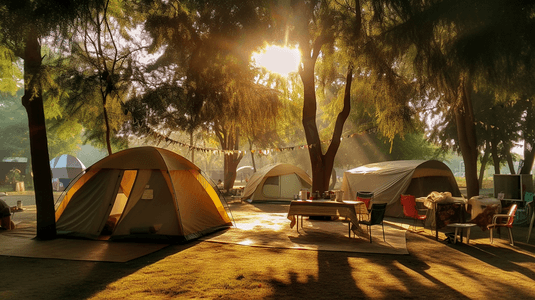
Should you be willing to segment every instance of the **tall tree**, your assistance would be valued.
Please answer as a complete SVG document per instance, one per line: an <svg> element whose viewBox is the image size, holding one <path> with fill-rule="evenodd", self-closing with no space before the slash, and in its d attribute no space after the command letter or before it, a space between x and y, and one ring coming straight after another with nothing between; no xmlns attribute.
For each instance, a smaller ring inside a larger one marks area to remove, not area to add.
<svg viewBox="0 0 535 300"><path fill-rule="evenodd" d="M247 127L254 126L262 131L260 124L270 125L277 114L279 105L278 96L273 90L255 82L255 71L251 67L250 60L252 52L262 45L261 32L269 29L269 19L266 15L266 8L260 4L264 1L250 1L245 3L235 0L214 2L194 1L154 1L149 9L155 13L148 17L145 27L152 37L152 51L164 52L151 68L167 75L159 84L149 87L147 93L136 98L128 104L136 119L138 128L167 134L172 131L183 130L190 133L198 129L209 131L216 135L224 153L224 166L225 172L224 189L232 188L236 174L236 168L243 155L239 147L248 131Z"/></svg>
<svg viewBox="0 0 535 300"><path fill-rule="evenodd" d="M108 0L101 2L94 2L79 11L80 19L84 20L73 33L72 41L69 45L70 56L57 59L56 70L61 88L60 105L65 107L70 120L74 120L84 125L85 129L85 140L105 148L110 156L114 148L121 148L127 146L127 138L120 134L120 130L129 117L124 111L124 104L127 100L128 95L135 94L135 82L139 80L142 56L146 47L140 44L143 37L133 37L136 28L142 21L142 15L136 12L126 2L115 0Z"/></svg>
<svg viewBox="0 0 535 300"><path fill-rule="evenodd" d="M315 73L317 60L323 48L330 52L334 46L338 32L342 29L343 19L337 20L337 11L331 7L329 1L296 1L292 3L290 19L298 21L291 25L295 25L295 32L292 32L292 36L299 45L302 61L299 71L303 86L303 96L302 125L304 129L312 168L312 190L322 192L328 190L331 172L334 164L334 158L339 147L343 126L350 112L351 94L351 85L353 77L353 66L348 62L345 80L345 88L342 111L338 114L331 141L327 150L324 154L316 119L317 110L316 81ZM354 17L356 22L347 21L350 24L357 24L353 31L359 36L361 30L360 25L360 9L354 8L357 12Z"/></svg>
<svg viewBox="0 0 535 300"><path fill-rule="evenodd" d="M22 96L23 90L21 90L14 95L0 93L0 150L0 159L5 157L14 156L22 156L29 150L28 135L28 122L26 119L26 113L24 107L20 104L20 99Z"/></svg>
<svg viewBox="0 0 535 300"><path fill-rule="evenodd" d="M68 24L76 18L76 12L85 1L70 2L55 0L32 1L28 0L11 0L0 3L0 43L11 50L16 57L23 59L24 63L24 87L25 91L22 102L28 114L29 132L35 193L37 212L37 238L46 239L54 238L56 234L54 214L54 201L52 192L51 177L44 110L43 105L43 82L46 78L43 73L41 46L41 38L48 36L55 30L58 35L65 32Z"/></svg>
<svg viewBox="0 0 535 300"><path fill-rule="evenodd" d="M531 174L531 171L534 165L535 157L535 101L530 97L526 97L525 101L523 102L525 106L525 114L521 121L521 133L524 144L524 163L520 171L520 174Z"/></svg>
<svg viewBox="0 0 535 300"><path fill-rule="evenodd" d="M418 51L414 58L415 67L423 75L420 80L429 80L438 91L447 96L443 100L452 108L457 124L457 137L456 142L461 150L465 163L468 197L479 194L479 186L477 178L477 143L471 97L475 81L486 81L491 82L504 89L514 87L514 82L522 77L524 82L533 75L533 53L535 42L530 33L535 23L533 16L535 3L523 1L486 0L462 1L376 0L374 6L386 12L379 17L389 29L389 35L396 43L401 53L413 46Z"/></svg>
<svg viewBox="0 0 535 300"><path fill-rule="evenodd" d="M17 59L12 51L4 46L0 44L0 92L2 93L14 95L19 89L18 82L23 76L21 71L19 67L16 63Z"/></svg>
<svg viewBox="0 0 535 300"><path fill-rule="evenodd" d="M29 134L27 115L24 106L19 102L25 90L20 89L14 96L0 94L0 150L0 159L8 156L25 157L30 158L30 146L28 138ZM81 143L81 132L82 128L79 124L71 122L64 122L61 117L53 112L53 105L45 105L45 113L47 124L48 149L51 157L54 157L60 154L74 154L78 150L77 145Z"/></svg>
<svg viewBox="0 0 535 300"><path fill-rule="evenodd" d="M289 31L289 41L298 45L303 59L299 71L303 86L303 97L302 124L305 132L312 169L313 190L324 191L328 189L335 157L339 148L344 125L350 113L354 73L363 82L367 82L369 90L377 89L370 93L377 108L376 113L380 130L392 141L397 134L404 132L411 121L412 116L406 104L412 95L411 84L400 75L400 65L393 60L388 48L383 47L374 37L381 31L373 19L372 8L369 1L318 1L293 1L286 7L279 8L290 12L278 15L287 15L286 23L281 24ZM339 112L333 124L328 146L323 149L317 121L318 100L323 98L329 90L325 84L325 79L333 80L327 86L339 85ZM355 97L365 97L363 93ZM321 60L322 68L317 64ZM343 82L343 89L339 84Z"/></svg>

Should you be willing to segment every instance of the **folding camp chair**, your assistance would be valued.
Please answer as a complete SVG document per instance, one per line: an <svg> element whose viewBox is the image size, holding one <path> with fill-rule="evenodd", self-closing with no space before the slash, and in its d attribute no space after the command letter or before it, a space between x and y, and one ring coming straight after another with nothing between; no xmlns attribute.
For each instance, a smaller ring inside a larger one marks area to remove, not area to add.
<svg viewBox="0 0 535 300"><path fill-rule="evenodd" d="M385 203L378 204L376 203L371 206L368 220L366 221L360 221L360 224L366 225L368 229L370 241L370 244L372 241L371 226L376 225L380 225L382 226L383 234L383 240L386 241L385 239L384 226L383 221L387 204Z"/></svg>
<svg viewBox="0 0 535 300"><path fill-rule="evenodd" d="M371 202L373 201L374 193L372 192L362 191L358 191L357 194L357 201L361 201L365 203L367 209L369 210L371 206Z"/></svg>

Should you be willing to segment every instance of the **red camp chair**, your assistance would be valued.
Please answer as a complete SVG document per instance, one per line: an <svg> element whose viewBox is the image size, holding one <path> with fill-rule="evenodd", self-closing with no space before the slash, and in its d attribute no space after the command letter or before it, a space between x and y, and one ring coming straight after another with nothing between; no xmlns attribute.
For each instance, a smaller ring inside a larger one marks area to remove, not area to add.
<svg viewBox="0 0 535 300"><path fill-rule="evenodd" d="M401 203L403 207L403 211L404 215L410 218L414 218L414 227L416 230L416 221L418 220L422 221L423 226L428 215L424 214L419 214L419 210L416 208L416 204L415 197L412 195L401 195Z"/></svg>
<svg viewBox="0 0 535 300"><path fill-rule="evenodd" d="M487 225L487 227L490 231L490 239L491 245L493 242L493 229L497 228L504 227L508 228L509 232L510 244L514 246L514 241L512 233L512 230L514 218L517 208L517 204L513 204L510 208L508 213L506 214L495 214L493 217L492 224ZM505 222L502 221L506 218Z"/></svg>
<svg viewBox="0 0 535 300"><path fill-rule="evenodd" d="M369 210L371 206L371 204L374 194L373 192L358 191L357 194L357 201L361 201L365 203L367 209Z"/></svg>

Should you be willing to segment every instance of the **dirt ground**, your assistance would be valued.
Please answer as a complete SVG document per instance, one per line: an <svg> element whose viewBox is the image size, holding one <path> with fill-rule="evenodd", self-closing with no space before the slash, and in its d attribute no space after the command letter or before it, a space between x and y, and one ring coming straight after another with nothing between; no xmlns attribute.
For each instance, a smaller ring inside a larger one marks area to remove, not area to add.
<svg viewBox="0 0 535 300"><path fill-rule="evenodd" d="M372 254L266 248L196 241L181 245L171 245L159 251L125 263L92 262L0 256L0 266L2 273L0 284L0 299L257 299L514 299L535 299L535 238L531 239L529 244L525 243L527 227L515 228L515 246L509 246L506 231L491 246L487 233L477 229L473 231L469 244L448 244L441 239L436 242L429 229L416 232L409 231L406 235L409 255ZM245 203L232 203L231 209L244 212L254 209L276 211L273 205L252 205ZM31 211L26 211L27 215L14 216L31 223Z"/></svg>

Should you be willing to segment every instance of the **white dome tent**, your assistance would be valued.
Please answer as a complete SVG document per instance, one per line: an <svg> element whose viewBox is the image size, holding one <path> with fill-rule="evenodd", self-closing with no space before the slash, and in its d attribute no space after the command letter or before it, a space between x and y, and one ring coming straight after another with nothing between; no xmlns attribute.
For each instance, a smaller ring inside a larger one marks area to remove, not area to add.
<svg viewBox="0 0 535 300"><path fill-rule="evenodd" d="M269 165L259 170L252 175L245 187L242 199L250 199L253 201L290 201L294 199L294 195L297 195L301 189L311 190L312 181L310 177L305 171L300 168L290 164L281 164Z"/></svg>
<svg viewBox="0 0 535 300"><path fill-rule="evenodd" d="M61 190L67 187L71 180L86 169L83 163L77 158L71 155L65 154L53 158L50 162L50 166L52 174L53 181L53 185L55 190Z"/></svg>

